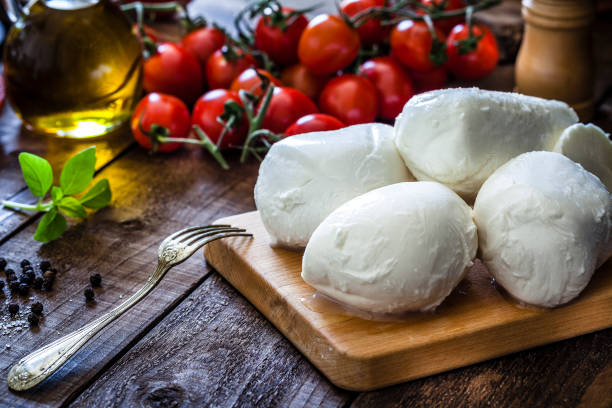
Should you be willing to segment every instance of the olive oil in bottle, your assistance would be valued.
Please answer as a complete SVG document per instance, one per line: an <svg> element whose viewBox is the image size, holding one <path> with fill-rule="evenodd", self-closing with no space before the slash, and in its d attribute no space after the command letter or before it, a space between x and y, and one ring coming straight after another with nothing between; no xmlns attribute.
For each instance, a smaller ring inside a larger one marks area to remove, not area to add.
<svg viewBox="0 0 612 408"><path fill-rule="evenodd" d="M141 91L142 69L142 55L140 43L132 32L130 22L117 7L108 0L38 0L22 13L8 34L4 50L4 72L8 97L11 104L28 127L36 131L67 137L82 138L102 135L116 128L128 119Z"/></svg>

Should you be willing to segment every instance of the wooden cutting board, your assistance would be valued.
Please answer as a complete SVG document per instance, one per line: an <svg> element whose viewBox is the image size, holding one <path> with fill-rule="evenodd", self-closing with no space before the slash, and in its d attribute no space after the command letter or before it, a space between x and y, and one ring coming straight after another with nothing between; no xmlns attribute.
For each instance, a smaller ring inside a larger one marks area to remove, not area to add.
<svg viewBox="0 0 612 408"><path fill-rule="evenodd" d="M319 295L300 278L302 253L272 248L268 244L268 236L256 211L221 219L216 222L244 228L254 237L239 237L220 240L209 244L203 251L208 262L280 330L302 353L336 385L349 390L366 391L441 372L533 347L580 335L612 326L612 262L608 263L598 270L589 285L577 300L565 306L551 310L528 309L516 306L496 288L482 263L477 262L468 275L434 313L417 313L380 320L371 320L359 317Z"/></svg>

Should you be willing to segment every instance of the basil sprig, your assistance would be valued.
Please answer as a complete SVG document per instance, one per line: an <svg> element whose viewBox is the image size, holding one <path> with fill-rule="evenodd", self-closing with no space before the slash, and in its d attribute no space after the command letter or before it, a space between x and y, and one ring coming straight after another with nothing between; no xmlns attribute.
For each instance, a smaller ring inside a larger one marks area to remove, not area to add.
<svg viewBox="0 0 612 408"><path fill-rule="evenodd" d="M47 160L31 153L24 152L19 155L19 161L25 182L33 195L40 198L36 205L30 205L7 201L2 202L3 206L14 209L45 212L34 235L34 239L41 242L48 242L61 236L66 229L66 219L64 215L75 218L85 219L87 215L86 209L97 210L107 206L110 202L112 197L109 183L107 179L101 179L85 193L80 196L91 183L94 175L96 159L96 147L92 146L76 154L65 164L60 176L60 186L53 186L53 174L51 165ZM44 200L48 193L50 193L50 200Z"/></svg>

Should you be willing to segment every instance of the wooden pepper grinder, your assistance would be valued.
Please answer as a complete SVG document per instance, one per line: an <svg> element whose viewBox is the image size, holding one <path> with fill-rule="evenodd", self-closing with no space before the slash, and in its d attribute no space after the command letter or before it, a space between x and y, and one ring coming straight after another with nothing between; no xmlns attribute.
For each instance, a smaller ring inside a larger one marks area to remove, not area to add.
<svg viewBox="0 0 612 408"><path fill-rule="evenodd" d="M525 30L523 40L517 57L515 75L517 92L540 97L565 101L574 108L583 122L590 120L594 112L594 65L591 46L591 26L594 16L594 5L592 0L522 0L522 14L525 20Z"/></svg>

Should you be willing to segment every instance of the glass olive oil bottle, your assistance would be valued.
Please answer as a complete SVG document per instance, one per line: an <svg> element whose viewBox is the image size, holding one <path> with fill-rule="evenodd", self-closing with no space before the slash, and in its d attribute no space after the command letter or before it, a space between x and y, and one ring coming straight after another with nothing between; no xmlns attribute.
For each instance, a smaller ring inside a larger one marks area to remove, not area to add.
<svg viewBox="0 0 612 408"><path fill-rule="evenodd" d="M8 100L28 127L36 131L65 137L82 138L102 135L116 128L128 119L141 91L142 69L142 53L139 41L132 32L130 22L116 5L107 0L39 0L32 3L19 13L6 41L4 51L4 70Z"/></svg>

